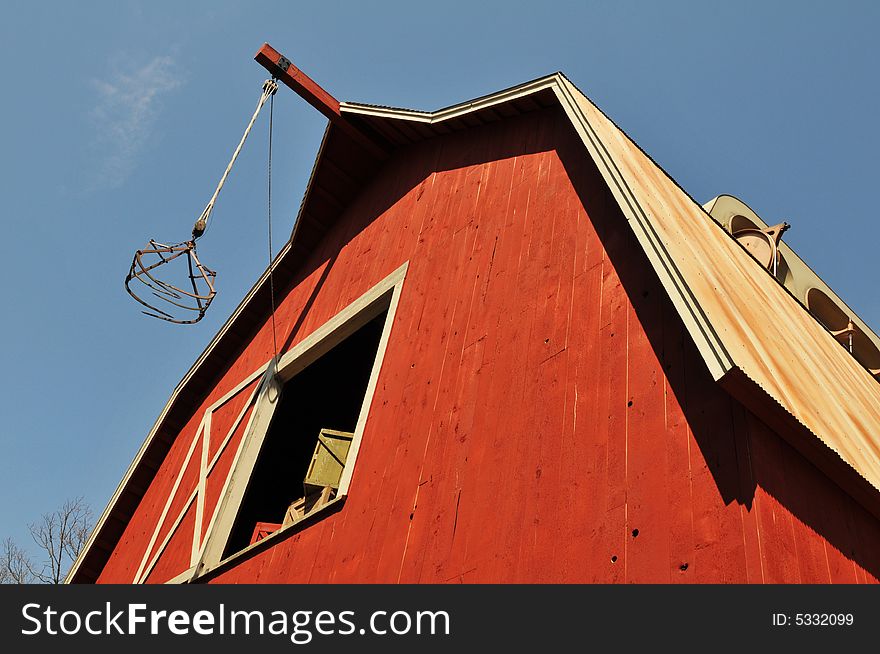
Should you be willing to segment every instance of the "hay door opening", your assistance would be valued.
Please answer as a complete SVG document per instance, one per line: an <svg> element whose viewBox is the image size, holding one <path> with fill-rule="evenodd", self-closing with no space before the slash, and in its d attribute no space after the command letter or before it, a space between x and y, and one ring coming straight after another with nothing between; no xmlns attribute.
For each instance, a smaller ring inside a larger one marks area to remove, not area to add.
<svg viewBox="0 0 880 654"><path fill-rule="evenodd" d="M311 514L336 496L347 460L348 452L364 402L388 314L386 309L338 343L283 384L280 397L254 467L223 554L224 559L285 526L292 524Z"/></svg>

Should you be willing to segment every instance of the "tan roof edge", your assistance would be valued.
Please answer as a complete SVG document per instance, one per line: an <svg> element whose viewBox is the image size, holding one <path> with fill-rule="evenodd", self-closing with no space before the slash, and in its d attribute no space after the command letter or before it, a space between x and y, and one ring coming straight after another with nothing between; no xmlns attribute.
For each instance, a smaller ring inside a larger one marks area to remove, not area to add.
<svg viewBox="0 0 880 654"><path fill-rule="evenodd" d="M606 184L610 189L641 246L647 255L654 269L705 361L716 382L734 367L733 360L703 311L686 281L653 227L644 210L621 174L611 154L593 129L574 97L572 90L575 86L559 73L559 82L554 88L565 111L597 166Z"/></svg>

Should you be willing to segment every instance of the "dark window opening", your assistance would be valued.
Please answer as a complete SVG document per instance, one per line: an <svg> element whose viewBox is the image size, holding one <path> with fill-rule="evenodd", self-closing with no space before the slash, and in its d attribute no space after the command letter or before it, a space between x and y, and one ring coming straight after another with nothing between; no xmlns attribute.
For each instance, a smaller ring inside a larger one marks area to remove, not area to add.
<svg viewBox="0 0 880 654"><path fill-rule="evenodd" d="M314 510L334 497L364 399L387 314L387 309L285 383L230 535L224 558Z"/></svg>

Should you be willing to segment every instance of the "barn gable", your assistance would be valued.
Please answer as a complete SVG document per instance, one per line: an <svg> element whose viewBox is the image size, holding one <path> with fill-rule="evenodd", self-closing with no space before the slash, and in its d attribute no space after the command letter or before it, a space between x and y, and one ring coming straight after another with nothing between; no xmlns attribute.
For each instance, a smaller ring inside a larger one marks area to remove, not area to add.
<svg viewBox="0 0 880 654"><path fill-rule="evenodd" d="M848 490L879 511L875 490L880 489L880 444L875 440L880 431L880 385L779 282L765 271L717 222L562 74L431 114L351 104L343 105L343 110L401 125L433 125L497 112L494 104L552 89L608 185L690 333L714 379L745 404L776 425L796 422L803 434L793 443L836 479L842 479ZM854 469L863 480L848 479L841 462Z"/></svg>
<svg viewBox="0 0 880 654"><path fill-rule="evenodd" d="M492 95L430 114L343 102L339 110L356 127L379 138L389 152L443 135L552 108L561 108L597 168L699 352L712 378L763 421L790 435L792 444L861 502L876 512L876 490L880 485L877 446L870 437L880 432L880 420L872 411L880 399L880 385L770 276L716 223L560 73ZM73 581L93 580L104 564L157 467L161 464L195 407L211 392L212 383L228 363L228 358L242 347L265 322L268 305L264 275L178 387L101 520L85 552L71 573ZM301 266L334 228L335 222L375 168L375 157L359 150L335 125L327 130L291 241L278 256L275 284L293 287L315 273Z"/></svg>

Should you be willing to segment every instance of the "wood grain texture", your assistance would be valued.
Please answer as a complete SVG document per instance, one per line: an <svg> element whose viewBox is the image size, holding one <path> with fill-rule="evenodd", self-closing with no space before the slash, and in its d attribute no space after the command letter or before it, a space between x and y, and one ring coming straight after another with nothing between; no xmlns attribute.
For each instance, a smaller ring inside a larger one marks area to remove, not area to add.
<svg viewBox="0 0 880 654"><path fill-rule="evenodd" d="M736 368L858 473L876 491L880 490L880 416L880 385L787 290L781 285L615 125L569 82L565 82L582 114L603 146L613 155L614 169L644 216L646 233L650 230L667 260L667 266L675 268L692 297L690 304L697 306ZM740 399L746 404L755 393L747 391Z"/></svg>
<svg viewBox="0 0 880 654"><path fill-rule="evenodd" d="M211 576L214 582L338 583L343 582L875 582L880 572L879 522L715 382L611 196L563 113L549 109L407 146L389 159L315 250L299 283L281 292L277 312L279 340L288 350L408 259L410 265L344 508ZM130 582L186 450L204 410L272 356L272 330L266 322L223 374L170 451L101 574L101 582ZM173 538L148 581L169 580L190 565Z"/></svg>

